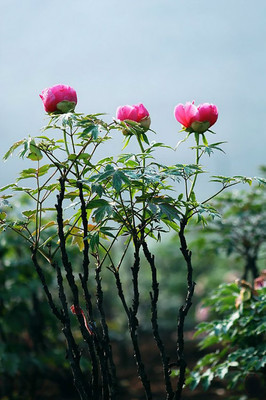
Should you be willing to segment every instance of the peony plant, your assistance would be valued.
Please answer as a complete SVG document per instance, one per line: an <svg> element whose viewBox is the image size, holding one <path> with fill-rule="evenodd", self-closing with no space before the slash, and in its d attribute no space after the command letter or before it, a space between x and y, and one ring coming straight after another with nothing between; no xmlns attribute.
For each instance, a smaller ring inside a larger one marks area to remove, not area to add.
<svg viewBox="0 0 266 400"><path fill-rule="evenodd" d="M141 298L139 291L139 273L145 258L150 270L151 285L150 294L150 334L154 339L161 358L161 371L165 384L165 395L168 400L180 400L185 383L186 371L184 332L186 317L192 304L195 283L193 279L192 256L186 240L186 228L190 220L196 217L205 224L208 217L217 217L217 212L210 203L217 193L241 182L250 182L250 178L217 176L212 179L221 183L220 191L199 203L196 193L198 175L204 172L200 163L202 157L220 148L221 142L209 144L204 134L215 122L218 116L217 107L206 103L197 107L192 103L176 106L175 115L190 133L194 132L196 160L194 164L163 165L156 161L154 154L160 148L174 149L161 143L149 142L150 114L142 104L118 107L116 117L111 123L105 122L99 115L75 113L74 108L77 103L76 90L64 85L57 85L42 91L41 98L50 118L40 137L23 139L15 143L5 155L6 160L18 147L22 148L19 156L30 159L35 165L20 172L17 182L0 189L16 192L24 192L35 205L23 211L24 219L18 222L9 220L8 210L0 214L1 229L10 228L25 238L31 249L32 261L42 283L51 311L62 325L62 331L66 338L68 358L79 397L83 400L117 399L120 391L110 332L112 328L106 316L108 306L105 302L104 276L103 269L107 269L113 278L112 292L121 301L121 311L126 314L137 373L141 381L145 398L152 399L152 386L140 351L139 340L142 322L139 313ZM156 264L156 255L151 253L149 240L160 240L162 232L176 235L176 251L181 251L187 266L187 291L183 304L177 306L177 324L176 347L170 356L167 352L162 338L158 316L159 294L158 268ZM111 147L113 130L126 134L124 149L135 138L139 146L138 153L128 152L117 155L108 153L102 160L96 153L107 140ZM40 259L44 260L54 273L58 286L58 293L55 297L50 290ZM127 254L131 259L131 268L126 272L131 275L131 296L126 295L121 272L125 267L124 259ZM80 263L73 265L69 253L69 248L76 244L80 252ZM82 358L89 358L91 368L84 370L81 365ZM76 319L79 325L80 337L74 337L73 329ZM34 185L20 186L21 180L30 180ZM171 369L178 369L178 378L172 378ZM56 136L51 136L52 129L56 129ZM47 236L47 228L54 231ZM200 133L204 144L199 144ZM11 194L2 196L7 201ZM81 351L82 346L86 346L87 351Z"/></svg>
<svg viewBox="0 0 266 400"><path fill-rule="evenodd" d="M214 379L225 379L228 388L240 387L244 384L248 398L259 399L265 398L265 371L266 361L265 330L266 321L265 312L266 291L265 286L257 285L255 280L255 289L247 282L239 279L236 283L224 284L213 290L204 301L204 305L215 318L214 320L201 322L197 327L195 337L201 335L200 348L207 350L207 354L199 360L187 379L187 383L193 390L201 383L206 391ZM257 282L265 281L265 271L263 271Z"/></svg>

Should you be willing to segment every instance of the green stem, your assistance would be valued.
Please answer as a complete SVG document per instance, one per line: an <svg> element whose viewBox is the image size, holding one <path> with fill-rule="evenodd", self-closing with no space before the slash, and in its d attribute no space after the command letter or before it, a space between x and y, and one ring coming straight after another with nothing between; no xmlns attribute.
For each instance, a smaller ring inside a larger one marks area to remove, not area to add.
<svg viewBox="0 0 266 400"><path fill-rule="evenodd" d="M67 135L66 137L67 134L65 128L63 131L64 138L65 148L68 155L69 157L70 154L67 142Z"/></svg>
<svg viewBox="0 0 266 400"><path fill-rule="evenodd" d="M139 135L135 135L137 136L138 143L140 147L142 154L146 153L145 152L145 150L140 138ZM142 226L144 226L145 220L145 201L143 198L143 204L142 221ZM142 178L142 196L144 199L145 191L144 178ZM145 170L145 157L143 157L142 174L144 174Z"/></svg>
<svg viewBox="0 0 266 400"><path fill-rule="evenodd" d="M140 148L142 153L146 152L145 151L145 150L141 141L140 137L137 135L136 135Z"/></svg>
<svg viewBox="0 0 266 400"><path fill-rule="evenodd" d="M188 203L191 199L192 194L197 180L198 174L198 173L196 170L193 180L189 193L187 197L187 198ZM195 134L196 146L196 166L200 165L199 164L200 155L199 154L199 147L198 149L199 143L199 134ZM186 210L186 216L188 213L188 207Z"/></svg>
<svg viewBox="0 0 266 400"><path fill-rule="evenodd" d="M74 144L73 134L72 127L70 133L71 141L72 145L73 153L76 154L75 143ZM79 173L79 169L77 163L74 163L74 167L76 172L76 176L78 180L80 177Z"/></svg>

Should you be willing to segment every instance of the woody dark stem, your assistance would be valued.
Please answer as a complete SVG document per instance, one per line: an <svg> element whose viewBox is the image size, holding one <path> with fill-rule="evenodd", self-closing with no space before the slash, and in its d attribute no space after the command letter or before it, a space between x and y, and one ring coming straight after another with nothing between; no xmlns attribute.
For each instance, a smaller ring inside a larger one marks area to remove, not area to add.
<svg viewBox="0 0 266 400"><path fill-rule="evenodd" d="M180 226L179 237L181 246L180 249L186 262L187 270L187 292L186 294L185 303L180 307L179 312L177 332L177 361L179 368L179 377L177 385L177 389L175 395L175 400L180 400L185 381L185 373L187 364L185 360L184 351L184 329L185 319L190 308L192 304L192 299L194 291L195 283L193 280L193 271L191 258L192 254L188 248L184 232L188 221L185 217L181 221Z"/></svg>

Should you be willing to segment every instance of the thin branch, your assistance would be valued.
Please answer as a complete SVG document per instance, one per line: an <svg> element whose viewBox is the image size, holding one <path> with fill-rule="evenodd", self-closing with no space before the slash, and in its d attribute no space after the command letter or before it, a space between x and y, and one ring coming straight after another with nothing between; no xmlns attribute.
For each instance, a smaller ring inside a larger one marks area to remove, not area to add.
<svg viewBox="0 0 266 400"><path fill-rule="evenodd" d="M55 206L57 211L58 235L60 242L60 246L63 265L66 272L66 277L70 288L73 295L73 300L75 308L78 309L79 307L79 299L78 290L73 273L72 266L68 258L68 255L66 249L65 237L63 227L63 210L62 206L64 197L65 189L65 181L61 176L60 181L61 190L57 198L58 202ZM99 397L98 390L98 365L93 346L92 339L88 333L81 315L77 313L77 318L78 318L82 335L89 347L92 362L93 376L93 389L95 400Z"/></svg>
<svg viewBox="0 0 266 400"><path fill-rule="evenodd" d="M37 253L38 249L32 245L31 249L32 253L31 257L37 273L42 283L44 291L46 295L48 302L49 305L53 313L56 317L62 323L64 322L64 318L63 314L59 311L53 300L51 292L49 290L44 273L38 261L37 260Z"/></svg>
<svg viewBox="0 0 266 400"><path fill-rule="evenodd" d="M174 394L170 378L169 362L169 358L166 354L164 344L160 336L159 331L158 323L157 306L159 295L159 284L157 278L157 272L155 264L154 256L151 254L145 241L143 241L142 246L145 256L151 268L152 278L152 292L150 292L151 302L151 308L152 316L151 318L153 335L160 353L163 369L165 386L167 394L167 400L173 399Z"/></svg>
<svg viewBox="0 0 266 400"><path fill-rule="evenodd" d="M97 290L96 294L97 300L97 305L101 318L101 323L103 335L103 341L104 351L105 357L109 366L107 364L106 369L108 374L108 378L111 395L110 400L114 400L116 399L118 384L117 385L116 368L113 359L112 349L109 335L109 331L107 323L104 309L103 304L103 294L101 282L101 275L100 277L101 269L101 264L99 259L98 262L98 267L96 268L95 277L97 285Z"/></svg>
<svg viewBox="0 0 266 400"><path fill-rule="evenodd" d="M179 367L179 377L177 385L177 388L174 399L177 400L181 400L181 396L185 380L186 363L184 355L184 327L185 319L190 308L192 304L192 299L194 291L195 283L193 280L193 271L191 259L192 252L188 249L184 232L185 228L187 224L187 220L185 217L180 223L180 227L179 236L181 245L180 249L186 262L187 268L187 292L185 302L179 309L179 314L177 332L177 363Z"/></svg>
<svg viewBox="0 0 266 400"><path fill-rule="evenodd" d="M69 315L69 310L64 289L63 283L63 279L60 268L57 265L57 278L59 290L59 296L61 303L63 307L64 317L64 323L63 332L67 340L68 346L68 356L71 367L73 374L74 379L74 383L79 393L81 400L91 400L93 395L91 385L85 384L84 376L81 370L80 365L80 352L72 334Z"/></svg>
<svg viewBox="0 0 266 400"><path fill-rule="evenodd" d="M118 269L113 270L114 275L116 279L116 285L118 290L118 294L120 298L127 316L128 320L129 329L134 351L138 374L140 378L145 391L145 395L147 400L151 400L152 398L150 383L148 379L142 359L139 347L137 331L138 325L137 313L139 305L138 279L138 275L140 264L140 259L139 255L140 245L136 240L135 243L135 252L134 256L135 260L132 269L131 267L133 279L133 296L132 307L129 308L125 299Z"/></svg>

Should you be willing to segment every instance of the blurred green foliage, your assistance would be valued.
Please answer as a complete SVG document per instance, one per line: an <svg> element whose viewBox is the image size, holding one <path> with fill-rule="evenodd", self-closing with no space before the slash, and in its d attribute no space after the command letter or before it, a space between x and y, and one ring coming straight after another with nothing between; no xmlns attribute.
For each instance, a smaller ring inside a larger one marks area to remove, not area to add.
<svg viewBox="0 0 266 400"><path fill-rule="evenodd" d="M41 379L47 379L60 381L66 373L68 365L65 355L65 345L59 324L49 309L41 284L31 261L31 252L25 240L9 229L0 234L0 375L0 396L11 396L10 399L33 399ZM56 286L52 272L45 268L45 275L48 282L56 291ZM12 215L17 216L16 205L14 203Z"/></svg>
<svg viewBox="0 0 266 400"><path fill-rule="evenodd" d="M213 291L204 303L209 310L214 319L209 322L203 322L197 326L196 336L204 334L200 344L201 349L207 349L211 350L199 361L187 380L187 384L193 389L201 382L204 389L207 390L214 378L226 379L229 388L239 385L252 375L256 374L257 380L257 384L263 391L263 377L265 381L266 350L265 343L266 321L266 287L255 290L244 281L240 281L239 285L235 284L223 284ZM257 397L254 392L258 388L253 388L253 397Z"/></svg>
<svg viewBox="0 0 266 400"><path fill-rule="evenodd" d="M231 256L231 260L242 262L242 278L251 280L256 278L259 274L259 270L265 267L266 243L266 188L265 184L255 184L247 191L234 191L225 193L216 198L213 203L214 207L220 212L222 218L216 219L207 225L205 239L206 248L215 250L227 258ZM259 173L264 177L266 173L266 168L262 166ZM259 183L261 178L258 178ZM261 182L264 182L262 177Z"/></svg>

